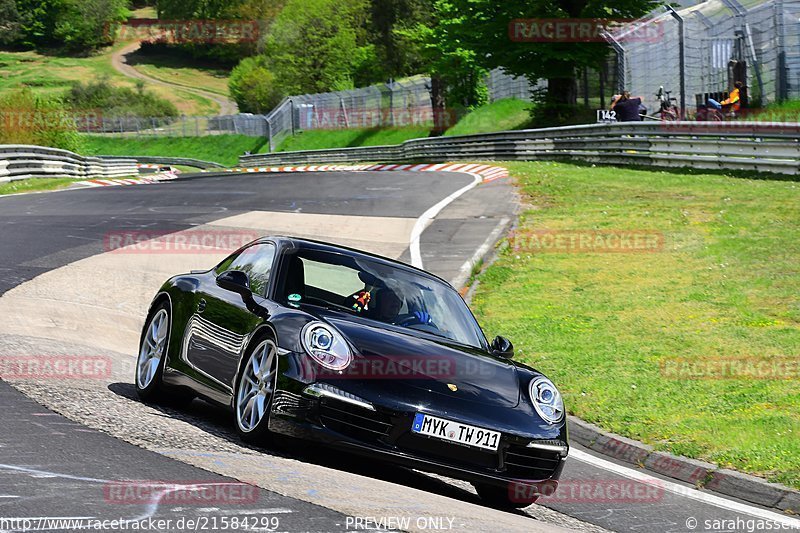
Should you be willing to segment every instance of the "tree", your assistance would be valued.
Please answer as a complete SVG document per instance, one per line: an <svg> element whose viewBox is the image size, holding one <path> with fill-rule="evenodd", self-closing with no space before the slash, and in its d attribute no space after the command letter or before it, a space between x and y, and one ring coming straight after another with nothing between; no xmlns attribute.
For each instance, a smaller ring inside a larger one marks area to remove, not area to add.
<svg viewBox="0 0 800 533"><path fill-rule="evenodd" d="M243 2L243 0L158 0L157 5L157 10L158 18L166 20L190 20L194 19L211 20L219 20L227 18L232 18L236 11Z"/></svg>
<svg viewBox="0 0 800 533"><path fill-rule="evenodd" d="M113 44L119 25L128 17L127 0L69 0L56 22L53 36L68 49L80 51L92 50Z"/></svg>
<svg viewBox="0 0 800 533"><path fill-rule="evenodd" d="M597 68L608 54L608 44L601 42L514 42L509 36L509 23L516 19L590 18L609 19L633 19L644 15L662 3L656 0L516 0L436 0L435 7L441 30L438 34L443 47L451 47L455 44L475 53L475 60L488 69L502 67L511 75L526 76L531 82L545 77L548 81L547 102L558 105L575 105L577 96L576 70L585 66Z"/></svg>
<svg viewBox="0 0 800 533"><path fill-rule="evenodd" d="M59 18L67 10L67 4L65 0L16 0L16 7L20 17L20 30L21 36L18 43L28 46L53 46L58 44L54 36L57 23Z"/></svg>
<svg viewBox="0 0 800 533"><path fill-rule="evenodd" d="M0 44L10 44L20 37L21 33L20 34L21 19L14 0L0 0Z"/></svg>
<svg viewBox="0 0 800 533"><path fill-rule="evenodd" d="M454 6L446 1L438 1L434 4L433 23L417 23L413 28L396 30L401 35L416 46L419 55L423 62L423 70L431 76L431 97L434 116L434 128L431 135L442 135L450 124L444 119L455 112L476 107L485 103L487 99L487 91L482 79L488 74L476 52L465 44L461 38L453 38L454 32L462 31L464 17L454 10ZM447 108L451 108L451 113L446 112Z"/></svg>
<svg viewBox="0 0 800 533"><path fill-rule="evenodd" d="M425 25L430 23L432 14L432 2L428 0L372 0L366 32L366 41L375 47L376 66L371 70L373 81L384 81L388 78L396 78L420 73L425 65L418 46L407 34L397 30L407 30L420 24Z"/></svg>
<svg viewBox="0 0 800 533"><path fill-rule="evenodd" d="M266 52L271 69L275 75L282 90L286 94L312 93L350 89L353 85L354 73L369 57L371 47L358 45L358 29L363 27L368 5L366 0L289 0L274 22L266 42Z"/></svg>
<svg viewBox="0 0 800 533"><path fill-rule="evenodd" d="M19 23L18 30L19 34L14 42L30 47L65 47L70 50L85 52L110 44L114 41L118 25L128 16L127 0L15 0ZM2 3L6 0L0 0L0 13L2 13Z"/></svg>
<svg viewBox="0 0 800 533"><path fill-rule="evenodd" d="M284 95L280 91L277 85L274 74L269 70L266 59L263 55L250 58L246 58L232 71L228 82L231 95L237 103L240 111L261 114L268 112L276 106Z"/></svg>

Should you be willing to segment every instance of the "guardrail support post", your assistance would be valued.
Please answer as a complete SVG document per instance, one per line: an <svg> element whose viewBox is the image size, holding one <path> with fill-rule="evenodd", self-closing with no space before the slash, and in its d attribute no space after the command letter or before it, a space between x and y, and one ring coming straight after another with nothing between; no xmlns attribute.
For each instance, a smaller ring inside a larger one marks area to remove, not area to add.
<svg viewBox="0 0 800 533"><path fill-rule="evenodd" d="M685 44L684 19L679 15L675 9L668 5L667 8L672 17L676 19L678 23L679 39L679 64L680 86L680 118L684 120L686 113L686 101L685 78Z"/></svg>

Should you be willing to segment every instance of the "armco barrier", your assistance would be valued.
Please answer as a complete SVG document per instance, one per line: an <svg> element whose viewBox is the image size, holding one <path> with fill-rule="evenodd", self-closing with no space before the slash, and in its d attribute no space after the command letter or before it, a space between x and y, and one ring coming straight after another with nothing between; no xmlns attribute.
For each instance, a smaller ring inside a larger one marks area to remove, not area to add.
<svg viewBox="0 0 800 533"><path fill-rule="evenodd" d="M800 123L736 122L637 122L626 123L598 124L460 136L413 139L399 145L356 148L343 148L240 156L240 166L259 166L334 163L378 162L397 163L418 161L435 162L466 160L573 160L602 164L677 167L700 169L755 171L795 175L800 173Z"/></svg>
<svg viewBox="0 0 800 533"><path fill-rule="evenodd" d="M65 150L27 145L0 145L0 182L6 182L24 179L46 177L99 178L110 178L138 175L137 162L133 159L124 159L106 160L95 157L85 157Z"/></svg>
<svg viewBox="0 0 800 533"><path fill-rule="evenodd" d="M170 166L174 166L181 165L206 170L218 168L224 168L224 165L210 161L206 161L190 158L177 157L157 156L110 156L102 155L98 157L106 161L128 160L132 159L141 164L150 164ZM210 137L209 142L214 142Z"/></svg>

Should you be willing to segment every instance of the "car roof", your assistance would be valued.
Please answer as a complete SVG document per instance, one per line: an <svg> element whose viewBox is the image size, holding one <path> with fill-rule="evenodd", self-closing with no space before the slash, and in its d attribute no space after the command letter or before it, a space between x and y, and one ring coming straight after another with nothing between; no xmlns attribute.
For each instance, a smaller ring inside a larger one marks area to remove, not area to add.
<svg viewBox="0 0 800 533"><path fill-rule="evenodd" d="M416 273L443 283L452 288L451 284L442 278L422 269L407 264L402 262L361 250L327 242L310 239L291 236L278 235L262 237L259 241L271 240L283 246L288 246L300 249L304 249L346 254L363 257L390 267L398 268L409 272Z"/></svg>

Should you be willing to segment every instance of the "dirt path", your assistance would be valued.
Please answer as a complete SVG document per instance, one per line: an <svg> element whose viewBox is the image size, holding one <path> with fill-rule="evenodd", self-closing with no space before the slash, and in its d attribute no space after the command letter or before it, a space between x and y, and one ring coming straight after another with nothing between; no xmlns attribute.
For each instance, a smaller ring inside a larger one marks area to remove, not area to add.
<svg viewBox="0 0 800 533"><path fill-rule="evenodd" d="M115 52L112 56L112 65L117 71L130 78L139 79L158 85L175 88L204 97L217 103L220 107L219 115L229 115L238 113L238 108L235 102L223 96L205 90L167 82L146 75L136 70L134 67L127 63L127 55L139 50L140 42L135 42Z"/></svg>

